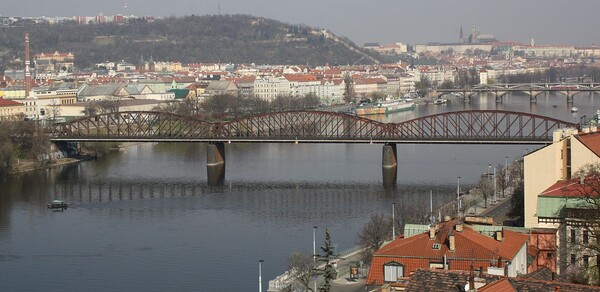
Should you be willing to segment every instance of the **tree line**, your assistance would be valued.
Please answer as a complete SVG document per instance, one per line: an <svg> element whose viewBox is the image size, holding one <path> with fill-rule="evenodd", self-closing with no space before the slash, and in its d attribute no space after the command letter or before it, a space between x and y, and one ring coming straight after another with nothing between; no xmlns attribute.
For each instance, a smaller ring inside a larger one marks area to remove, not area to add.
<svg viewBox="0 0 600 292"><path fill-rule="evenodd" d="M41 125L35 122L15 119L8 121L0 121L0 176L4 176L8 174L15 165L22 159L35 160L40 166L47 162L46 156L50 147L50 140L47 134L44 133Z"/></svg>

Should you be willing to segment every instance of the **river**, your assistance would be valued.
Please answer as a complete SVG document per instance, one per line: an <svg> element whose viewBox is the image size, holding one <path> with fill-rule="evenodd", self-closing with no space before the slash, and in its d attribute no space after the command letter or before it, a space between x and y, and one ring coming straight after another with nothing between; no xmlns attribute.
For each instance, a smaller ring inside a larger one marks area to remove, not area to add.
<svg viewBox="0 0 600 292"><path fill-rule="evenodd" d="M384 189L382 185L381 145L293 144L226 144L226 184L221 188L207 186L206 147L202 144L145 144L133 145L98 160L10 177L0 181L0 291L68 290L73 291L225 291L256 291L258 284L258 260L263 258L262 271L264 291L268 281L285 271L287 258L294 249L312 252L312 227L317 225L317 247L323 244L325 227L330 230L334 244L340 251L356 245L356 235L372 214L379 212L391 213L392 202L401 208L399 216L411 222L427 216L430 190L434 193L434 205L439 206L453 199L459 175L463 188L473 185L489 165L504 164L506 155L512 161L537 146L482 145L398 145L398 180L396 189ZM444 105L420 105L413 111L389 115L378 120L396 122L439 112L468 109L499 109L531 112L576 122L584 115L591 118L600 104L600 98L582 94L574 97L579 113L570 113L570 106L561 95L540 96L536 104L531 104L526 96L510 96L500 105L491 97L476 97L469 104L454 99ZM48 210L45 205L54 198L63 198L73 206L62 212Z"/></svg>

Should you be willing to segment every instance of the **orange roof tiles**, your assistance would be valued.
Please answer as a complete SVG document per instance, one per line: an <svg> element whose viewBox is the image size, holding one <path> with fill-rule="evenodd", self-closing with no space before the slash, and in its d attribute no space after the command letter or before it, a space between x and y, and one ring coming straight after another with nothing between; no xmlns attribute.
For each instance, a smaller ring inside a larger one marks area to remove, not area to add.
<svg viewBox="0 0 600 292"><path fill-rule="evenodd" d="M489 284L479 289L478 290L478 291L483 292L487 291L490 292L516 292L517 290L515 289L507 278L502 279Z"/></svg>
<svg viewBox="0 0 600 292"><path fill-rule="evenodd" d="M289 81L294 82L305 82L316 81L318 80L316 76L308 74L287 74L283 76Z"/></svg>
<svg viewBox="0 0 600 292"><path fill-rule="evenodd" d="M0 97L0 107L9 107L22 106L23 104L16 101L4 99L5 98Z"/></svg>
<svg viewBox="0 0 600 292"><path fill-rule="evenodd" d="M586 197L592 195L598 195L597 192L589 183L581 184L579 179L573 179L569 180L559 181L552 185L542 192L539 196L550 197Z"/></svg>
<svg viewBox="0 0 600 292"><path fill-rule="evenodd" d="M512 260L522 247L526 245L529 235L503 229L503 239L500 241L480 233L467 226L463 226L463 230L459 232L453 228L460 222L457 219L440 223L434 239L430 239L429 231L406 238L398 238L376 251L373 258L368 278L369 283L374 281L380 283L383 279L383 264L394 261L404 264L406 274L421 268L428 268L431 263L442 263L445 256L447 261L451 261L450 268L454 270L466 270L473 261L477 261L480 266L487 266L497 263L503 265L502 260ZM449 237L454 235L455 245L455 250L451 251L449 247ZM435 243L440 248L433 249Z"/></svg>
<svg viewBox="0 0 600 292"><path fill-rule="evenodd" d="M578 140L589 149L597 156L600 157L600 133L590 133L588 134L583 134L575 135L575 138Z"/></svg>

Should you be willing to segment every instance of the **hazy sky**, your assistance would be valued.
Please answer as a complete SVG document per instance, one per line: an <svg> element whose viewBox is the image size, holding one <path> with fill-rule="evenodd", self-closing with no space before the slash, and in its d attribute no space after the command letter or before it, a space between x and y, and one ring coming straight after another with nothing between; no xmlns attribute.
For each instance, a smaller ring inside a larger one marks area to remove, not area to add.
<svg viewBox="0 0 600 292"><path fill-rule="evenodd" d="M346 36L361 45L365 42L377 42L381 43L402 42L412 44L430 42L456 42L461 24L467 35L475 24L482 33L493 33L500 41L516 41L529 43L533 36L537 44L572 44L582 46L600 43L600 0L303 0L158 0L40 0L18 1L0 0L0 16L70 16L79 15L92 16L101 13L108 15L123 13L126 2L128 15L174 16L216 14L220 5L221 14L246 14L271 18L294 24L303 24L330 29L336 34Z"/></svg>

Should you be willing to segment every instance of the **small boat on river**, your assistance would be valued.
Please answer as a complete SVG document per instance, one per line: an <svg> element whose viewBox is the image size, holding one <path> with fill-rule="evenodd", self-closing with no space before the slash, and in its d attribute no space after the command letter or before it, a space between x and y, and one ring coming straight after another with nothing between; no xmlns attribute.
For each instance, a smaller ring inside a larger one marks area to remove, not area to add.
<svg viewBox="0 0 600 292"><path fill-rule="evenodd" d="M578 108L576 107L572 107L571 110L571 112L575 113L573 112L578 112Z"/></svg>
<svg viewBox="0 0 600 292"><path fill-rule="evenodd" d="M66 209L68 206L68 204L61 200L53 200L51 203L47 204L47 208L50 209Z"/></svg>
<svg viewBox="0 0 600 292"><path fill-rule="evenodd" d="M439 98L433 101L434 106L435 105L438 105L447 103L447 99Z"/></svg>

